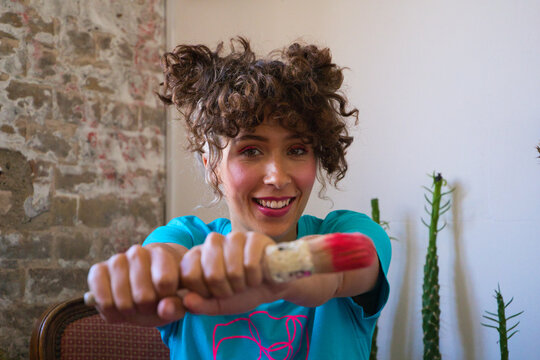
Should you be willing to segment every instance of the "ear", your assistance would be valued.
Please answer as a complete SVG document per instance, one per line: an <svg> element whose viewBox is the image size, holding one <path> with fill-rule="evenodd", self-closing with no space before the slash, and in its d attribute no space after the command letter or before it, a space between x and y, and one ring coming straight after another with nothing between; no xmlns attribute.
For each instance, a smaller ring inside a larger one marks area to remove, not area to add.
<svg viewBox="0 0 540 360"><path fill-rule="evenodd" d="M206 154L207 153L205 153L201 155L202 161L205 168L206 170L207 168L208 162L208 158Z"/></svg>
<svg viewBox="0 0 540 360"><path fill-rule="evenodd" d="M205 169L205 174L209 174L207 173L210 171L212 171L209 164L208 155L207 153L203 153L202 155L201 153L201 159ZM219 174L219 168L216 169L214 169L214 172L219 179L219 177L218 172ZM208 175L204 175L206 176Z"/></svg>

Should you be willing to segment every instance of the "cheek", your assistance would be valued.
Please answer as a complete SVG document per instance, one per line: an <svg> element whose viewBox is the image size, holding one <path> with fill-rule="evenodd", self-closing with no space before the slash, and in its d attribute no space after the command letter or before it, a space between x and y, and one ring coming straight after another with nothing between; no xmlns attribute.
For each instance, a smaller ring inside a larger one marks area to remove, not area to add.
<svg viewBox="0 0 540 360"><path fill-rule="evenodd" d="M307 189L311 190L314 184L316 178L317 164L314 158L313 160L306 164L302 167L297 170L299 170L296 176L296 184L303 189Z"/></svg>
<svg viewBox="0 0 540 360"><path fill-rule="evenodd" d="M253 189L253 188L257 183L257 179L256 172L252 169L248 169L244 164L238 163L233 162L227 167L226 176L224 176L224 180L223 184L230 193L234 195L240 195Z"/></svg>

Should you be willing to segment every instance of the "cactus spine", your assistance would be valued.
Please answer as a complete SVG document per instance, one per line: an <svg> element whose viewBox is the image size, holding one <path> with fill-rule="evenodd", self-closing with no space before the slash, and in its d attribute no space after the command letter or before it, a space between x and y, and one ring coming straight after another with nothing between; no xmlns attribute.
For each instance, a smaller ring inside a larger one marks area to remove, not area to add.
<svg viewBox="0 0 540 360"><path fill-rule="evenodd" d="M483 317L496 323L498 326L491 325L483 323L481 324L484 326L496 329L499 333L499 341L501 356L501 360L509 360L508 341L519 330L513 330L519 325L519 321L508 329L507 328L507 321L518 316L524 312L522 311L507 318L505 314L506 308L510 305L513 300L513 298L507 303L505 305L503 297L500 291L500 287L498 285L498 290L495 290L495 297L498 305L497 314L491 312L485 311L489 316L483 315ZM513 332L509 335L507 334Z"/></svg>
<svg viewBox="0 0 540 360"><path fill-rule="evenodd" d="M431 208L431 212L426 205L425 209L431 219L429 226L422 218L422 222L429 228L429 241L424 270L424 276L422 302L422 320L424 351L423 360L437 360L441 359L439 344L440 310L439 283L438 277L439 273L436 241L438 232L442 230L446 224L439 228L438 225L439 217L450 209L450 200L441 205L441 199L453 190L442 193L442 187L447 184L439 172L437 175L433 174L433 190L424 187L432 196L431 201L425 194L424 196Z"/></svg>

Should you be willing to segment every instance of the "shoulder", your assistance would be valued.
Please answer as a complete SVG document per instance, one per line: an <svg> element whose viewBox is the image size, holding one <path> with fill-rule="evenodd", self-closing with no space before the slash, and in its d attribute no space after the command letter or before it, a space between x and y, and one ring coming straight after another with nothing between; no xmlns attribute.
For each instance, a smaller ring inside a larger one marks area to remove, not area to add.
<svg viewBox="0 0 540 360"><path fill-rule="evenodd" d="M337 232L347 232L358 231L363 227L369 227L375 224L367 215L357 212L349 210L336 210L331 212L323 219L318 218L310 215L305 215L301 217L299 224L307 234L321 234Z"/></svg>
<svg viewBox="0 0 540 360"><path fill-rule="evenodd" d="M146 239L142 245L146 245L150 243L161 242L161 243L168 242L176 243L190 248L196 245L202 244L207 235L212 232L217 232L223 234L230 232L230 221L224 218L220 218L208 223L195 216L185 216L172 219L167 225L156 228Z"/></svg>

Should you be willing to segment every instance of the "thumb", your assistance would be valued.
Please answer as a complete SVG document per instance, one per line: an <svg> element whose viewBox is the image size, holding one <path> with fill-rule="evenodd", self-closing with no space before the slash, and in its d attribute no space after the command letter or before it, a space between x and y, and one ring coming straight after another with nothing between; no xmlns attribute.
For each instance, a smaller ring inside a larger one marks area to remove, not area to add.
<svg viewBox="0 0 540 360"><path fill-rule="evenodd" d="M195 292L189 292L183 296L183 304L186 310L187 311L193 314L198 314L213 315L224 314L221 302L221 300L216 298L205 298L201 296Z"/></svg>
<svg viewBox="0 0 540 360"><path fill-rule="evenodd" d="M157 315L162 319L167 322L172 322L183 318L185 314L186 310L184 306L180 297L176 296L169 296L171 297L166 297L160 300L157 307Z"/></svg>
<svg viewBox="0 0 540 360"><path fill-rule="evenodd" d="M216 315L228 315L244 313L252 310L262 303L269 303L281 298L282 293L276 291L283 288L280 286L261 286L261 287L249 289L241 293L225 298L205 298L194 292L187 293L183 298L183 304L188 312L195 314Z"/></svg>

